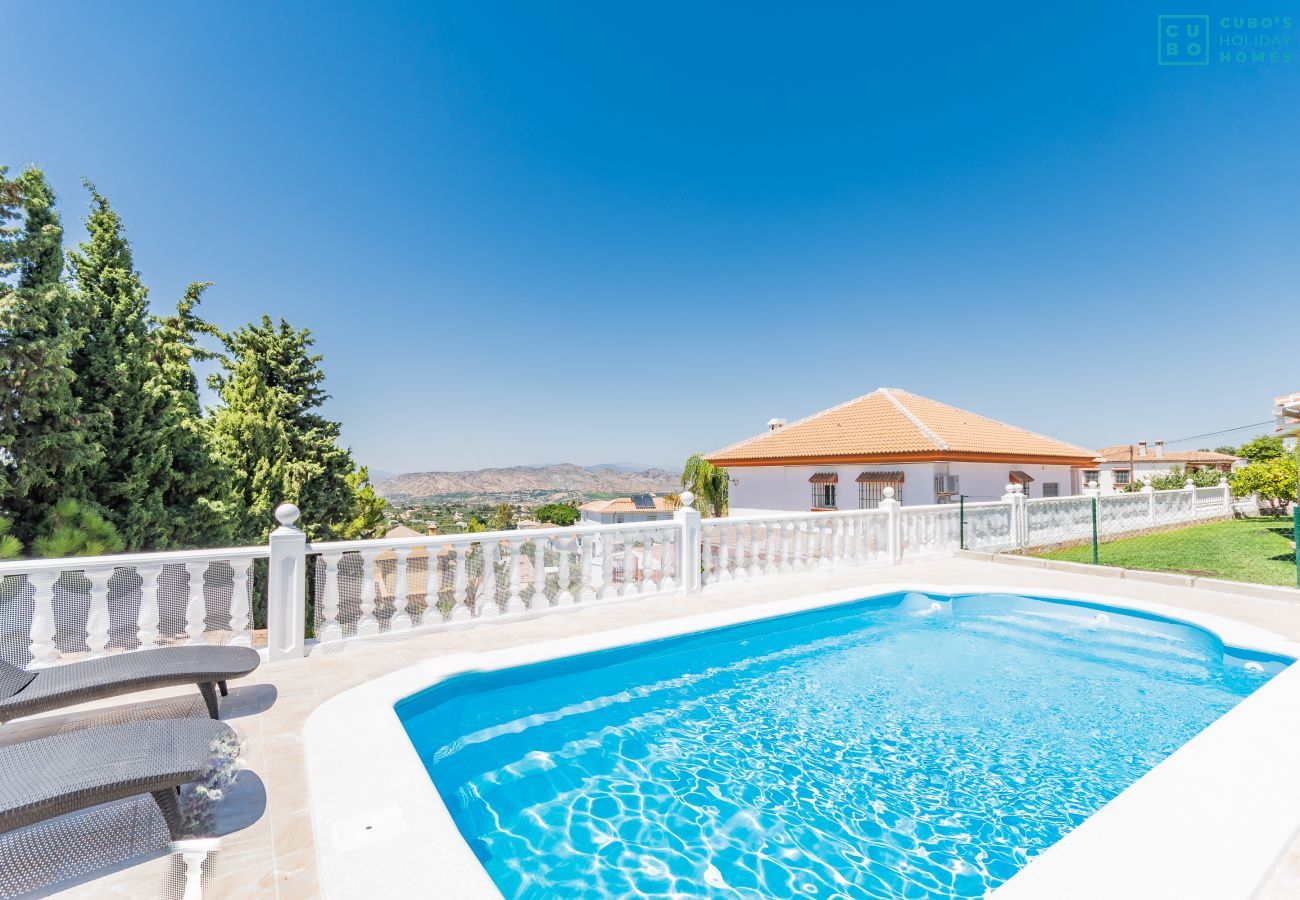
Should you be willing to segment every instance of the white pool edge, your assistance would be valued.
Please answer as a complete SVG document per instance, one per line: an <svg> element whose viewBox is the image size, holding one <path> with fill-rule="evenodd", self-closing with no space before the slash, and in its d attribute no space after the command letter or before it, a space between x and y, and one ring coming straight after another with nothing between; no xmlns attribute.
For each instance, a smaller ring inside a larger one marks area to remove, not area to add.
<svg viewBox="0 0 1300 900"><path fill-rule="evenodd" d="M304 746L322 893L329 898L438 896L467 900L501 896L461 836L393 709L398 701L455 675L515 667L900 592L1037 594L1146 612L1207 629L1230 646L1300 658L1300 646L1271 632L1222 617L1155 603L1095 593L984 584L928 584L911 581L868 585L490 651L438 657L382 676L330 699L313 712L304 726ZM1277 676L1154 768L996 891L996 900L1177 897L1181 900L1248 900L1263 882L1300 826L1300 769L1293 760L1300 743L1300 668L1297 664Z"/></svg>

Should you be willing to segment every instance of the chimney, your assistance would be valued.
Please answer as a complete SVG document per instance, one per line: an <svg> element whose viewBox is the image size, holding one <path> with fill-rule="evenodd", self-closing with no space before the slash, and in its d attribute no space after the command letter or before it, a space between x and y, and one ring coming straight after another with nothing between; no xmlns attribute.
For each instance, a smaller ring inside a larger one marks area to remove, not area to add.
<svg viewBox="0 0 1300 900"><path fill-rule="evenodd" d="M1164 452L1164 440L1156 440L1154 443L1154 454L1157 459L1162 459Z"/></svg>
<svg viewBox="0 0 1300 900"><path fill-rule="evenodd" d="M775 431L781 429L787 424L787 420L783 418L772 418L767 423L768 431Z"/></svg>
<svg viewBox="0 0 1300 900"><path fill-rule="evenodd" d="M430 536L438 535L438 527L436 522L429 522L426 529L426 534Z"/></svg>
<svg viewBox="0 0 1300 900"><path fill-rule="evenodd" d="M1138 448L1138 457L1145 457L1147 454L1147 441L1143 440L1144 441L1139 441Z"/></svg>

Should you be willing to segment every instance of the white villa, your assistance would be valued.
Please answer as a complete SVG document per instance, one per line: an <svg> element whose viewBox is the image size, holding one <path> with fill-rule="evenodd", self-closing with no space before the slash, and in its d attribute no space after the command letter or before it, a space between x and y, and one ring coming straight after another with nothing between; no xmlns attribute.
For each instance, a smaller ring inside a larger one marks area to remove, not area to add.
<svg viewBox="0 0 1300 900"><path fill-rule="evenodd" d="M1147 441L1141 441L1134 445L1118 445L1104 448L1098 452L1095 464L1083 471L1082 480L1084 485L1096 482L1103 493L1125 492L1130 484L1139 483L1146 479L1166 476L1178 468L1188 473L1208 468L1227 474L1240 460L1235 456L1209 451L1166 451L1163 441L1157 440L1150 448Z"/></svg>
<svg viewBox="0 0 1300 900"><path fill-rule="evenodd" d="M875 509L888 486L903 506L956 502L961 494L976 501L1002 497L1008 483L1020 484L1029 498L1077 495L1085 483L1079 473L1095 465L1096 452L897 389L883 388L790 424L779 418L768 422L768 431L707 455L710 462L731 471L730 504L732 515L761 511Z"/></svg>
<svg viewBox="0 0 1300 900"><path fill-rule="evenodd" d="M617 524L652 521L667 521L672 519L678 504L652 494L639 494L631 497L592 501L580 506L581 522L589 524Z"/></svg>

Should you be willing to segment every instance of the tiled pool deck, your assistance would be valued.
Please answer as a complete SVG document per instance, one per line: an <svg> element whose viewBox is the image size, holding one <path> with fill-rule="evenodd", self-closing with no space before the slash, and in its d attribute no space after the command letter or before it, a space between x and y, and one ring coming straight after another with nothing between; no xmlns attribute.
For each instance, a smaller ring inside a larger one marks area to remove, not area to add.
<svg viewBox="0 0 1300 900"><path fill-rule="evenodd" d="M805 573L716 586L696 595L639 598L526 620L402 638L348 642L340 652L315 654L305 659L264 665L251 677L233 685L221 715L245 738L247 768L221 805L216 830L223 835L205 867L205 898L318 897L314 838L303 759L302 730L306 718L319 704L358 684L433 656L500 648L849 587L908 581L935 585L984 583L1032 592L1081 591L1164 604L1236 619L1300 642L1300 603L1102 576L999 564L975 559L943 559L883 568L844 568L828 573ZM33 737L106 715L119 715L145 700L158 711L184 709L202 714L197 692L175 689L134 697L133 702L107 701L13 724L0 731L0 743ZM154 898L181 895L176 858L156 856L69 889L62 896ZM1300 845L1297 841L1257 897L1269 900L1300 896Z"/></svg>

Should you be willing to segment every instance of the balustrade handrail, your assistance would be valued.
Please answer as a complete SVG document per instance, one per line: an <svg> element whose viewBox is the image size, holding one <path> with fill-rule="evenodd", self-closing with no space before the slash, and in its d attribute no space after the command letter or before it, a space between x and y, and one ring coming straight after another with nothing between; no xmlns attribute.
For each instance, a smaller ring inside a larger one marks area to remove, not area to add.
<svg viewBox="0 0 1300 900"><path fill-rule="evenodd" d="M672 519L628 523L606 524L595 523L547 528L439 534L389 538L311 542L306 544L307 554L396 549L483 542L488 541L527 541L546 538L588 535L595 533L620 533L628 531L636 532L648 530L673 529L678 527Z"/></svg>
<svg viewBox="0 0 1300 900"><path fill-rule="evenodd" d="M868 515L887 515L884 509L851 509L849 510L827 510L814 512L792 511L787 513L776 511L769 513L705 518L700 521L702 526L721 524L743 524L782 521L812 521Z"/></svg>
<svg viewBox="0 0 1300 900"><path fill-rule="evenodd" d="M0 562L0 576L32 574L55 571L60 572L83 572L89 570L96 570L204 562L267 558L270 550L264 546L166 551L153 551L137 553L53 558L30 558Z"/></svg>

